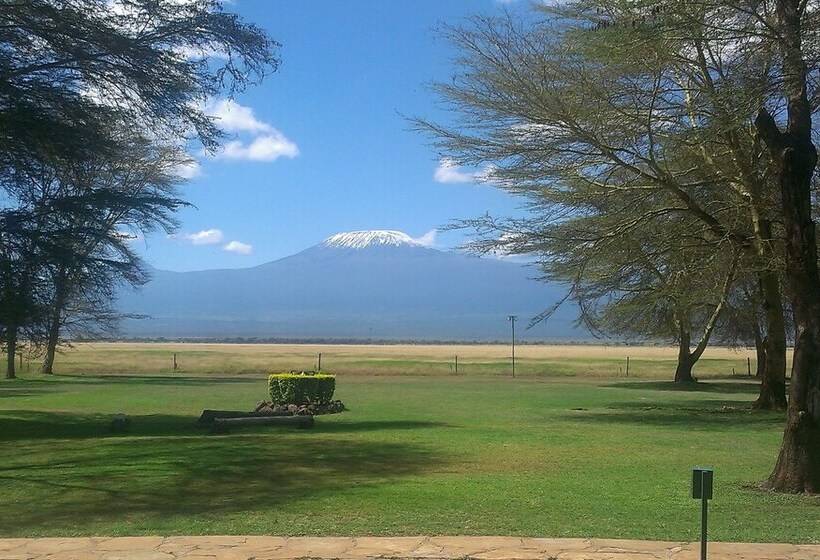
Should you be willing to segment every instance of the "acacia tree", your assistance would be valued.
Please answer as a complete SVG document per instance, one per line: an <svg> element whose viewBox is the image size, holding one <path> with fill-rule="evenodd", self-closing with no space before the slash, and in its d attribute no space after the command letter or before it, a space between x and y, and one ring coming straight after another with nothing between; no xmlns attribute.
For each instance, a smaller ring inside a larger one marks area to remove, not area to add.
<svg viewBox="0 0 820 560"><path fill-rule="evenodd" d="M781 379L766 374L768 345L766 340L769 335L766 329L765 311L759 288L759 278L749 275L738 281L727 302L724 314L717 328L717 334L719 341L731 347L754 347L756 352L756 376L762 384L760 394L753 407L757 409L781 409L779 402L765 401L785 391L785 387L779 387L775 390L767 389L765 385L773 383L780 383ZM792 327L788 311L785 316L787 341L791 335ZM788 303L784 297L783 307L788 309Z"/></svg>
<svg viewBox="0 0 820 560"><path fill-rule="evenodd" d="M770 192L778 198L774 216L784 229L779 236L767 235L766 228L774 224L773 220L753 221L758 244L780 237L785 253L784 275L794 318L795 342L791 384L786 427L779 457L766 486L779 491L820 493L820 278L817 261L816 231L812 213L812 181L817 167L817 154L814 142L813 116L818 109L820 65L820 4L815 0L744 1L701 1L681 3L651 2L661 24L659 35L667 40L681 36L689 49L675 48L675 56L680 59L696 61L709 71L702 74L709 91L723 94L724 115L735 117L720 124L727 129L751 128L755 142L763 145L765 152L761 153L762 171L750 176L748 195L752 201L763 192ZM731 121L741 126L725 127Z"/></svg>
<svg viewBox="0 0 820 560"><path fill-rule="evenodd" d="M766 486L779 491L820 493L820 278L818 274L816 232L812 214L812 181L817 165L813 120L820 98L817 86L820 69L820 3L812 0L784 0L750 1L689 1L673 13L673 18L663 17L663 36L683 35L696 48L694 56L702 60L721 50L729 64L723 65L713 81L730 82L738 77L741 88L727 88L740 94L725 99L724 105L731 109L740 123L751 123L756 138L765 148L764 173L770 180L778 199L777 216L783 227L782 235L785 257L784 272L794 318L795 342L791 384L786 427L779 457ZM691 23L694 19L706 33L692 33ZM749 81L751 71L758 75ZM750 189L749 194L753 199L756 192Z"/></svg>
<svg viewBox="0 0 820 560"><path fill-rule="evenodd" d="M502 249L504 253L537 255L537 262L546 280L568 286L568 298L577 304L581 312L579 321L593 333L607 335L613 334L646 340L668 340L678 345L678 359L674 379L678 383L694 382L692 369L704 352L726 306L736 278L739 259L731 243L724 239L703 238L700 223L673 207L658 205L657 195L638 195L626 190L576 206L570 216L547 221L528 219L494 221L489 228L487 218L463 221L460 226L475 229L477 234L467 247L480 253ZM632 217L651 212L655 220L623 220L627 207ZM548 319L554 308L533 319L533 323Z"/></svg>
<svg viewBox="0 0 820 560"><path fill-rule="evenodd" d="M783 246L787 259L786 275L795 315L800 360L795 361L790 403L784 454L772 479L773 489L815 492L818 473L817 414L817 377L803 356L814 356L816 314L809 313L817 296L814 232L810 210L809 183L814 166L810 119L816 97L809 91L805 60L820 60L802 50L820 43L799 41L815 31L815 3L781 0L768 2L574 2L553 11L549 20L531 25L510 20L477 19L471 27L446 31L459 49L460 72L452 82L437 88L462 119L446 128L425 122L419 124L436 135L440 149L457 163L490 166L485 175L501 187L530 199L541 220L549 220L591 197L605 197L614 190L664 193L677 203L676 210L701 220L704 230L747 253L744 259L759 276L766 312L768 339L766 376L777 376L777 383L761 383L761 390L784 388L785 330L777 265L778 246ZM760 137L771 150L774 167L761 157ZM624 222L655 219L651 212L635 216L625 211ZM801 154L794 165L790 154Z"/></svg>
<svg viewBox="0 0 820 560"><path fill-rule="evenodd" d="M275 50L278 46L264 31L223 10L220 0L32 0L2 4L0 12L0 121L3 125L0 141L3 165L12 165L21 155L57 152L80 159L83 154L94 154L116 147L108 131L113 117L130 126L173 141L192 134L208 148L217 146L222 133L204 111L204 103L210 95L232 94L258 81L278 66Z"/></svg>
<svg viewBox="0 0 820 560"><path fill-rule="evenodd" d="M782 491L820 493L820 279L817 262L816 230L812 214L812 180L817 164L817 152L812 140L813 122L813 106L809 97L810 76L819 69L808 67L809 54L803 45L818 37L817 4L796 0L778 0L770 4L771 12L757 15L770 16L772 39L777 48L778 60L782 68L782 80L775 84L774 97L786 102L785 123L778 124L774 102L761 106L754 124L768 149L782 197L786 253L786 272L795 320L795 341L790 398L782 446L775 468L767 482L769 487Z"/></svg>
<svg viewBox="0 0 820 560"><path fill-rule="evenodd" d="M743 277L738 279L733 290L729 295L724 313L716 332L717 340L730 347L737 348L754 346L756 354L756 377L762 378L766 366L765 351L765 332L761 314L760 299L757 295L755 283L756 279L751 277Z"/></svg>
<svg viewBox="0 0 820 560"><path fill-rule="evenodd" d="M0 214L0 224L4 231L12 231L0 235L0 341L7 356L6 377L12 379L16 377L15 360L16 352L21 339L37 340L39 331L45 311L45 290L41 277L37 274L42 258L37 245L37 226L25 212L19 212Z"/></svg>
<svg viewBox="0 0 820 560"><path fill-rule="evenodd" d="M211 150L218 146L222 133L203 108L210 97L238 92L278 68L277 45L264 31L223 10L219 0L34 0L0 5L0 178L4 207L0 209L0 252L7 269L0 292L17 295L16 303L31 302L28 311L20 310L27 324L40 324L43 315L33 302L49 301L53 312L48 314L50 349L58 335L63 303L95 284L79 285L91 279L89 261L109 272L103 278L136 280L140 272L124 241L111 236L119 224L113 217L164 205L147 192L126 194L126 190L100 188L100 182L113 179L124 182L128 170L112 171L111 162L134 156L133 145L149 137L153 145L177 148L192 140ZM27 284L20 281L36 261L48 269L35 275L39 287L49 277L53 297L21 297ZM46 216L60 218L44 231L33 226ZM16 258L24 245L44 261ZM17 332L14 324L4 320L2 331L9 334ZM68 175L78 169L87 170L81 180ZM32 189L34 179L49 188ZM127 199L135 206L122 207ZM127 225L129 218L118 218Z"/></svg>
<svg viewBox="0 0 820 560"><path fill-rule="evenodd" d="M762 390L781 390L763 401L785 406L785 334L778 275L772 273L776 253L770 225L776 202L766 189L769 182L760 164L751 126L739 127L723 101L736 95L733 81L724 89L703 84L715 70L696 56L691 60L676 56L677 50L688 51L688 45L672 45L658 38L655 24L635 23L634 15L601 8L602 3L581 3L559 10L560 25L554 19L528 26L509 19L477 18L469 28L447 28L446 34L459 50L458 66L464 69L453 81L435 88L461 118L452 128L420 120L421 127L434 133L440 149L458 163L488 166L485 176L500 187L528 199L536 221L552 220L585 201L630 191L638 197L653 195L660 206L637 216L628 205L623 208L622 222L655 220L657 210L687 214L701 223L701 236L726 240L748 256L742 261L759 275L767 310L768 375L780 381L761 385Z"/></svg>
<svg viewBox="0 0 820 560"><path fill-rule="evenodd" d="M62 228L57 246L51 248L45 274L49 281L51 296L46 322L45 356L42 367L42 373L52 373L55 354L62 328L69 326L74 333L88 334L96 331L111 332L119 315L113 310L116 287L123 282L138 287L147 279L142 264L129 245L133 235L143 236L157 229L170 233L177 228L173 213L186 203L178 197L176 186L181 180L175 170L188 159L179 148L154 145L146 139L121 141L122 148L114 159L102 156L86 161L68 163L57 167L58 174L41 181L35 179L28 185L37 201L37 211L50 213L49 227ZM55 208L50 208L54 200L59 201Z"/></svg>

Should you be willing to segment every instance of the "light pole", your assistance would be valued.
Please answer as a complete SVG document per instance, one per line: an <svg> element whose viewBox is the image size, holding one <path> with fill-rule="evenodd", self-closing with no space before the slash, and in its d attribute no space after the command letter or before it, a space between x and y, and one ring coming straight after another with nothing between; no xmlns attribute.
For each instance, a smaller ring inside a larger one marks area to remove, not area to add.
<svg viewBox="0 0 820 560"><path fill-rule="evenodd" d="M509 315L508 318L511 324L512 336L512 377L515 378L515 323L517 319L517 315Z"/></svg>

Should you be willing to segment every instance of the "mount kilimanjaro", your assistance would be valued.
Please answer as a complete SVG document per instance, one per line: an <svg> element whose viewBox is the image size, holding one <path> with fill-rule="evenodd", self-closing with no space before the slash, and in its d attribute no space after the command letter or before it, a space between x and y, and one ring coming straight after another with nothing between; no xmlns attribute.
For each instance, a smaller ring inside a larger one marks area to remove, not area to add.
<svg viewBox="0 0 820 560"><path fill-rule="evenodd" d="M430 248L397 231L376 231L341 232L297 254L250 268L178 272L152 270L152 280L138 291L124 290L119 297L120 311L147 317L126 320L121 333L127 337L218 338L251 337L271 339L471 340L475 341L498 340L509 338L508 314L519 315L523 324L561 299L565 289L534 280L535 270L519 263ZM575 311L566 305L544 323L529 330L519 329L520 338L535 340L569 340L589 337L574 326Z"/></svg>

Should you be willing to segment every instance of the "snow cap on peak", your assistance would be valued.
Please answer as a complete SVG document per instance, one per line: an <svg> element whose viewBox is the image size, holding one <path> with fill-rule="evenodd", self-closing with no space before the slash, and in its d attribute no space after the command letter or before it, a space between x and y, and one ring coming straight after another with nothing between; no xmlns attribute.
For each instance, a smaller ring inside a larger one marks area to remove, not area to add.
<svg viewBox="0 0 820 560"><path fill-rule="evenodd" d="M367 231L359 231L338 233L327 238L322 245L328 247L338 247L358 249L375 246L401 246L405 245L416 246L422 246L422 244L415 240L405 233L393 230L369 230Z"/></svg>

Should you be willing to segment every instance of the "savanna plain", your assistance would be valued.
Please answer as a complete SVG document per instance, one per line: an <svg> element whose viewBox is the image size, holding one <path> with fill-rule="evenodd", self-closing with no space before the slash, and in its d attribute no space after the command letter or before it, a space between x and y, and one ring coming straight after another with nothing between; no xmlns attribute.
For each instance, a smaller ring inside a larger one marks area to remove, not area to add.
<svg viewBox="0 0 820 560"><path fill-rule="evenodd" d="M690 469L697 464L715 467L715 496L710 505L710 538L725 541L820 543L820 500L813 497L767 493L756 487L770 472L779 446L785 414L751 411L758 384L747 376L747 356L754 372L753 352L710 348L694 370L702 382L685 388L673 385L675 349L658 347L525 345L516 348L516 377L512 377L507 345L286 345L94 343L77 345L58 356L55 376L39 375L35 363L23 364L21 379L0 381L0 536L235 534L304 535L507 535L697 540L700 504L690 498ZM202 409L250 410L265 397L268 372L315 369L321 352L322 369L337 373L337 397L346 402L346 413L318 417L313 430L255 427L212 435L195 424ZM122 413L132 419L129 433L115 435L108 430L113 416Z"/></svg>

